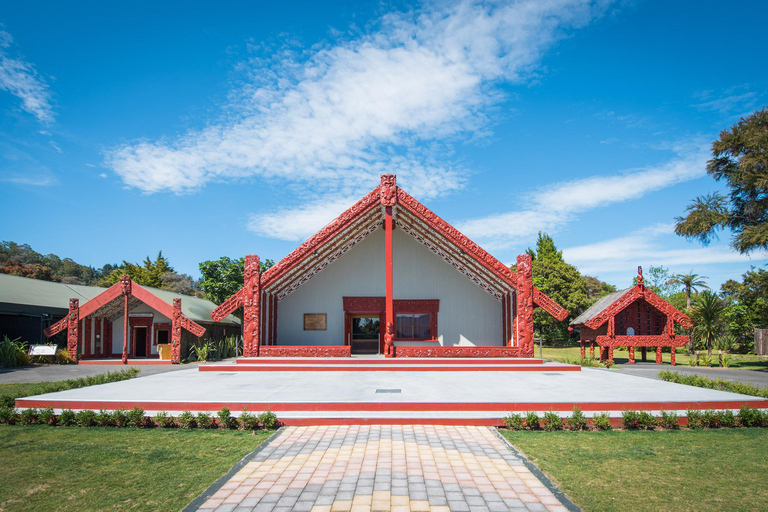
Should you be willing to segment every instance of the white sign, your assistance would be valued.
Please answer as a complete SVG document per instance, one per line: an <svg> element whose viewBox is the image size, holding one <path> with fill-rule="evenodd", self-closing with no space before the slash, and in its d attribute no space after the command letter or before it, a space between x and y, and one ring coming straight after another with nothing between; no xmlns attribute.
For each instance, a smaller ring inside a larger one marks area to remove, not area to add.
<svg viewBox="0 0 768 512"><path fill-rule="evenodd" d="M57 347L56 345L31 345L29 348L29 356L56 356Z"/></svg>

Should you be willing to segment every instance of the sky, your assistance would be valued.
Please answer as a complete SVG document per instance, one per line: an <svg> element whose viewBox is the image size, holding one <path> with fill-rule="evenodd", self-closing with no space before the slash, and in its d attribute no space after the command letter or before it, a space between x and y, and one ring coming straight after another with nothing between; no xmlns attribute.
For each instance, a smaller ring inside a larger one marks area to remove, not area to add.
<svg viewBox="0 0 768 512"><path fill-rule="evenodd" d="M694 197L723 188L705 173L712 141L741 118L768 103L768 78L763 31L767 2L647 1L390 2L386 1L75 2L7 2L0 14L0 237L96 267L125 260L136 262L162 251L177 271L199 277L198 262L252 253L277 261L378 184L380 174L397 174L398 184L506 264L535 243L538 231L550 234L566 260L588 274L620 287L629 286L638 266L665 266L675 273L698 272L714 287L768 261L765 250L742 256L731 249L727 232L706 246L674 235L674 223Z"/></svg>

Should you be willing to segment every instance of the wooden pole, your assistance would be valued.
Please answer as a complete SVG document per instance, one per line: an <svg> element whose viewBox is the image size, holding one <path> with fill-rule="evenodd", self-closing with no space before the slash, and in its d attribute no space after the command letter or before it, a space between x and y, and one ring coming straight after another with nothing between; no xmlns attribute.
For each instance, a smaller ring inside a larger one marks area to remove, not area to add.
<svg viewBox="0 0 768 512"><path fill-rule="evenodd" d="M127 364L128 354L128 347L129 325L129 299L128 294L124 294L124 339L122 356L122 360L123 364Z"/></svg>
<svg viewBox="0 0 768 512"><path fill-rule="evenodd" d="M393 290L393 228L392 207L388 205L385 209L385 300L386 304L385 357L391 357L394 355L393 346L394 323Z"/></svg>

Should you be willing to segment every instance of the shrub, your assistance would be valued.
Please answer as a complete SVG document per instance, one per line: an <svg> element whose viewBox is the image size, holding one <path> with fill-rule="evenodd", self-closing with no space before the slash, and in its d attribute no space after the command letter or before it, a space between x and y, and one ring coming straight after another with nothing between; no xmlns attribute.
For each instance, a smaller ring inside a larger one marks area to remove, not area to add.
<svg viewBox="0 0 768 512"><path fill-rule="evenodd" d="M129 425L128 416L127 412L123 408L112 411L112 420L114 425L121 428L125 427Z"/></svg>
<svg viewBox="0 0 768 512"><path fill-rule="evenodd" d="M512 430L521 430L524 428L525 420L522 415L515 413L510 413L509 415L504 417L503 420L506 427Z"/></svg>
<svg viewBox="0 0 768 512"><path fill-rule="evenodd" d="M555 431L563 429L563 419L556 413L551 410L544 414L542 421L543 428L547 431Z"/></svg>
<svg viewBox="0 0 768 512"><path fill-rule="evenodd" d="M0 366L15 367L28 365L30 361L26 348L26 342L22 342L20 337L12 340L5 334L2 341L0 341Z"/></svg>
<svg viewBox="0 0 768 512"><path fill-rule="evenodd" d="M74 426L77 424L76 417L75 413L70 409L64 409L59 417L59 424L63 426Z"/></svg>
<svg viewBox="0 0 768 512"><path fill-rule="evenodd" d="M5 405L0 405L0 424L7 425L11 425L15 424L17 416L15 408Z"/></svg>
<svg viewBox="0 0 768 512"><path fill-rule="evenodd" d="M11 408L15 407L15 399L13 396L7 395L0 395L0 406L11 407Z"/></svg>
<svg viewBox="0 0 768 512"><path fill-rule="evenodd" d="M638 428L647 430L651 430L655 429L658 424L657 420L650 412L646 411L640 411L637 416Z"/></svg>
<svg viewBox="0 0 768 512"><path fill-rule="evenodd" d="M257 418L261 426L265 429L272 429L278 426L278 419L276 414L268 409L267 410L259 414Z"/></svg>
<svg viewBox="0 0 768 512"><path fill-rule="evenodd" d="M209 413L201 412L197 416L197 425L199 429L210 429L213 425L213 419Z"/></svg>
<svg viewBox="0 0 768 512"><path fill-rule="evenodd" d="M720 426L727 428L733 428L736 424L736 418L731 410L724 410L716 412L718 423L719 421Z"/></svg>
<svg viewBox="0 0 768 512"><path fill-rule="evenodd" d="M24 425L34 425L38 420L38 413L37 409L33 407L34 408L29 408L22 410L19 414L19 422Z"/></svg>
<svg viewBox="0 0 768 512"><path fill-rule="evenodd" d="M164 411L160 411L155 415L154 420L156 425L161 428L171 428L175 425L174 418Z"/></svg>
<svg viewBox="0 0 768 512"><path fill-rule="evenodd" d="M630 430L639 429L639 413L634 410L623 410L622 413L622 424L623 428Z"/></svg>
<svg viewBox="0 0 768 512"><path fill-rule="evenodd" d="M759 409L754 409L747 405L742 405L737 416L739 425L743 427L759 427L763 424L764 416Z"/></svg>
<svg viewBox="0 0 768 512"><path fill-rule="evenodd" d="M49 425L53 426L56 425L56 417L52 408L48 407L47 408L43 408L39 410L38 419L38 423L41 425Z"/></svg>
<svg viewBox="0 0 768 512"><path fill-rule="evenodd" d="M570 430L586 430L587 426L587 419L583 413L581 408L577 406L574 406L571 416L565 420L567 425Z"/></svg>
<svg viewBox="0 0 768 512"><path fill-rule="evenodd" d="M603 431L612 430L609 412L602 412L597 414L593 415L593 424L596 429Z"/></svg>
<svg viewBox="0 0 768 512"><path fill-rule="evenodd" d="M668 412L661 409L661 416L658 422L661 427L668 430L679 429L679 420L677 415L675 411Z"/></svg>
<svg viewBox="0 0 768 512"><path fill-rule="evenodd" d="M196 425L195 415L189 411L184 411L177 417L177 422L180 429L195 429Z"/></svg>
<svg viewBox="0 0 768 512"><path fill-rule="evenodd" d="M707 354L703 354L699 357L701 357L700 364L702 366L711 367L712 365L712 356L711 356Z"/></svg>
<svg viewBox="0 0 768 512"><path fill-rule="evenodd" d="M704 416L701 410L693 409L688 409L687 412L688 427L692 429L700 429L705 427Z"/></svg>
<svg viewBox="0 0 768 512"><path fill-rule="evenodd" d="M731 357L729 353L725 352L720 354L720 365L725 368L726 368L730 367L731 361Z"/></svg>
<svg viewBox="0 0 768 512"><path fill-rule="evenodd" d="M232 424L232 419L230 415L230 410L224 406L217 414L217 422L218 428L222 429L226 429L231 428Z"/></svg>
<svg viewBox="0 0 768 512"><path fill-rule="evenodd" d="M132 426L136 428L140 428L145 426L146 422L144 414L144 409L139 407L135 407L126 413L126 425Z"/></svg>
<svg viewBox="0 0 768 512"><path fill-rule="evenodd" d="M256 430L258 426L258 422L257 417L253 414L247 412L247 408L244 406L243 410L237 420L239 430Z"/></svg>
<svg viewBox="0 0 768 512"><path fill-rule="evenodd" d="M540 429L540 419L538 415L534 411L530 411L526 413L526 423L527 427L531 430L536 430Z"/></svg>
<svg viewBox="0 0 768 512"><path fill-rule="evenodd" d="M96 416L95 420L97 425L104 427L109 427L114 426L114 422L112 413L107 410L101 409Z"/></svg>
<svg viewBox="0 0 768 512"><path fill-rule="evenodd" d="M60 349L56 351L55 360L57 364L75 364L76 362L69 354L66 349Z"/></svg>
<svg viewBox="0 0 768 512"><path fill-rule="evenodd" d="M758 396L764 398L768 398L768 388L760 388L754 385L737 382L727 381L719 378L714 380L709 378L696 375L685 375L679 372L665 371L659 372L658 376L661 380L694 386L725 391L754 396Z"/></svg>
<svg viewBox="0 0 768 512"><path fill-rule="evenodd" d="M82 410L77 412L75 416L76 425L82 427L92 427L96 425L97 416L95 412L91 410Z"/></svg>
<svg viewBox="0 0 768 512"><path fill-rule="evenodd" d="M707 428L719 428L721 425L719 419L719 415L716 411L709 409L703 411L702 416L702 421L703 425Z"/></svg>

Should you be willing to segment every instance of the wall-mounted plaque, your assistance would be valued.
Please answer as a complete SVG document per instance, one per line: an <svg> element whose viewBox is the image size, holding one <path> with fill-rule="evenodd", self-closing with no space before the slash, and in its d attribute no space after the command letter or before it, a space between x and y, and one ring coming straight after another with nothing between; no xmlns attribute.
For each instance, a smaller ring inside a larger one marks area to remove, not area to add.
<svg viewBox="0 0 768 512"><path fill-rule="evenodd" d="M327 330L327 314L324 313L320 314L304 314L304 330L306 331Z"/></svg>

